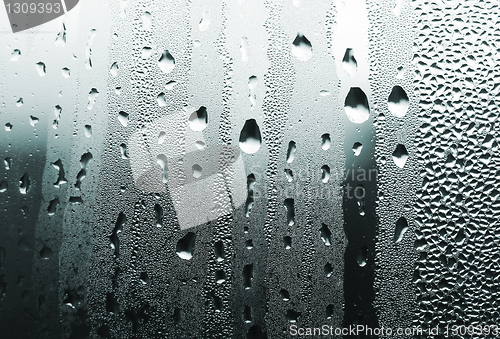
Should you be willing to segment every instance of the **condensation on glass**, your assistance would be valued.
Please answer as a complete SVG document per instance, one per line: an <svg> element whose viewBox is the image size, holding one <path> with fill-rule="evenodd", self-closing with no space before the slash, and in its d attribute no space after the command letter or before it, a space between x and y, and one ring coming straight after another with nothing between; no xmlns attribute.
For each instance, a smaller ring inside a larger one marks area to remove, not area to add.
<svg viewBox="0 0 500 339"><path fill-rule="evenodd" d="M348 326L363 325L365 329L407 329L400 334L360 332L361 337L402 338L426 337L428 329L439 328L443 337L468 337L463 331L453 335L452 326L482 326L477 338L489 338L498 322L498 142L498 64L500 60L498 5L495 1L352 0L108 1L86 0L58 19L19 33L10 33L6 12L1 12L0 203L0 335L6 338L285 338L316 328L333 337Z"/></svg>

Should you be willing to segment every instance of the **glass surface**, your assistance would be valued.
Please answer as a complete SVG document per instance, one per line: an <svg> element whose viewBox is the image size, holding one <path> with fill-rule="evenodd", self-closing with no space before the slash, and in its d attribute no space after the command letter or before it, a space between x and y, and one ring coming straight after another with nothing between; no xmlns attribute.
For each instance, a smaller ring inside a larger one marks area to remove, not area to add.
<svg viewBox="0 0 500 339"><path fill-rule="evenodd" d="M499 4L492 0L181 0L43 1L33 5L6 0L0 23L0 338L291 338L295 337L394 338L499 338L499 199L498 113L500 46Z"/></svg>

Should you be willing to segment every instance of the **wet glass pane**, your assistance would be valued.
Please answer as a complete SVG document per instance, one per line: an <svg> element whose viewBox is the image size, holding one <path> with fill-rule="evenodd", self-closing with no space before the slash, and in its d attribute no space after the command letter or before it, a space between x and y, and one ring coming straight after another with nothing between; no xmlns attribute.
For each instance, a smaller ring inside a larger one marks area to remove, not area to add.
<svg viewBox="0 0 500 339"><path fill-rule="evenodd" d="M419 0L111 0L14 2L5 0L0 22L0 338L282 338L299 337L392 338L498 338L499 274L498 219L499 203L498 112L500 45L498 5L495 1Z"/></svg>

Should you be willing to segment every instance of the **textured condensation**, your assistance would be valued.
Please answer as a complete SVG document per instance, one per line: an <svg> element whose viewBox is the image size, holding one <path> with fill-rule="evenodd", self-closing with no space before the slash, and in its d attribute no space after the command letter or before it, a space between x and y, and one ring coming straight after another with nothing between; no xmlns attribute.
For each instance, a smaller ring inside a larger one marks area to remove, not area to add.
<svg viewBox="0 0 500 339"><path fill-rule="evenodd" d="M374 286L376 293L374 303L378 317L379 326L393 328L409 328L413 325L427 328L427 324L421 321L412 323L416 304L415 287L413 279L416 257L414 246L415 236L415 217L423 212L415 208L416 192L421 186L420 170L415 142L415 138L421 123L417 117L419 97L414 90L415 65L413 58L415 12L410 1L397 2L392 1L368 1L370 27L369 31L370 43L370 73L374 104L377 108L374 121L377 137L375 150L378 172L378 189L377 210L378 226L375 248L376 252L375 261L376 265ZM412 335L390 335L380 337L395 338L416 338ZM394 89L401 88L407 95L407 102L399 94L403 91ZM407 228L403 233L401 217L407 222ZM402 116L404 108L408 109Z"/></svg>
<svg viewBox="0 0 500 339"><path fill-rule="evenodd" d="M0 338L291 338L290 326L338 328L361 324L374 328L441 328L440 337L459 337L445 327L499 325L498 182L498 65L500 61L499 5L495 1L315 0L84 0L62 17L24 32L10 34L6 12L0 11L0 294ZM390 338L429 337L406 333L379 336ZM495 337L484 333L477 338Z"/></svg>
<svg viewBox="0 0 500 339"><path fill-rule="evenodd" d="M418 21L413 60L415 67L415 85L420 102L418 116L422 123L414 142L423 180L421 189L417 193L415 227L416 235L415 248L418 254L414 275L417 297L417 309L413 324L425 322L435 326L454 325L479 326L496 325L499 316L498 279L499 275L498 218L499 203L498 178L498 105L499 21L495 14L500 10L496 1L437 2L414 1L415 11ZM475 336L480 339L492 337L484 334Z"/></svg>

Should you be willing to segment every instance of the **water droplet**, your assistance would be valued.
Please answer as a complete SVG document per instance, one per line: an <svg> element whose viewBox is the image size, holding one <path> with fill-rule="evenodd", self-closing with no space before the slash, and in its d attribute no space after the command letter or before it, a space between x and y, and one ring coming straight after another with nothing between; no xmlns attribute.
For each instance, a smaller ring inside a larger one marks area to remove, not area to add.
<svg viewBox="0 0 500 339"><path fill-rule="evenodd" d="M125 143L121 143L123 144L120 144L120 150L122 159L127 159L129 158L127 152L127 145Z"/></svg>
<svg viewBox="0 0 500 339"><path fill-rule="evenodd" d="M344 106L346 114L350 121L360 124L368 120L370 111L369 108L368 100L364 92L358 87L352 87L346 97Z"/></svg>
<svg viewBox="0 0 500 339"><path fill-rule="evenodd" d="M284 171L287 178L288 183L293 181L293 173L291 169L285 169Z"/></svg>
<svg viewBox="0 0 500 339"><path fill-rule="evenodd" d="M357 262L360 267L362 267L366 266L367 262L368 251L368 247L366 246L364 246L360 248L360 249L357 256Z"/></svg>
<svg viewBox="0 0 500 339"><path fill-rule="evenodd" d="M88 165L90 161L93 157L91 153L87 152L88 153L83 154L80 161L81 170L79 172L77 176L77 180L75 184L75 188L79 190L81 189L81 184L83 180L86 176L86 170Z"/></svg>
<svg viewBox="0 0 500 339"><path fill-rule="evenodd" d="M29 177L29 175L27 172L20 178L19 183L19 189L21 194L27 194L28 191L30 187L31 181Z"/></svg>
<svg viewBox="0 0 500 339"><path fill-rule="evenodd" d="M388 107L390 112L395 116L401 118L406 114L409 107L409 99L404 89L400 86L394 86L388 98Z"/></svg>
<svg viewBox="0 0 500 339"><path fill-rule="evenodd" d="M202 106L200 108L192 113L189 118L188 121L190 128L194 131L201 131L205 129L207 127L208 123L208 115L206 107Z"/></svg>
<svg viewBox="0 0 500 339"><path fill-rule="evenodd" d="M174 68L175 66L175 62L174 58L167 49L163 51L162 55L158 61L158 66L162 72L167 74L171 72Z"/></svg>
<svg viewBox="0 0 500 339"><path fill-rule="evenodd" d="M158 144L163 144L166 139L166 135L167 136L166 132L162 131L159 133L158 140Z"/></svg>
<svg viewBox="0 0 500 339"><path fill-rule="evenodd" d="M149 31L151 30L152 22L152 17L151 13L146 11L143 14L141 17L142 24L142 28L147 31Z"/></svg>
<svg viewBox="0 0 500 339"><path fill-rule="evenodd" d="M141 54L141 58L143 59L147 59L152 56L153 50L151 47L147 46L146 46L142 48Z"/></svg>
<svg viewBox="0 0 500 339"><path fill-rule="evenodd" d="M118 114L118 119L121 124L125 127L127 127L129 119L129 114L123 111L120 111Z"/></svg>
<svg viewBox="0 0 500 339"><path fill-rule="evenodd" d="M36 63L36 69L40 77L41 76L45 76L46 72L46 67L44 63L43 62L40 62Z"/></svg>
<svg viewBox="0 0 500 339"><path fill-rule="evenodd" d="M331 264L330 263L326 263L328 264L325 264L324 268L324 272L326 277L330 277L333 273L333 268Z"/></svg>
<svg viewBox="0 0 500 339"><path fill-rule="evenodd" d="M34 127L39 121L39 119L38 118L33 116L32 114L30 117L30 125Z"/></svg>
<svg viewBox="0 0 500 339"><path fill-rule="evenodd" d="M393 240L395 243L399 243L402 240L405 233L408 229L408 223L406 219L407 218L401 217L396 222L395 232Z"/></svg>
<svg viewBox="0 0 500 339"><path fill-rule="evenodd" d="M244 153L251 154L256 153L260 149L261 145L261 135L259 127L254 119L248 119L245 123L241 131L239 141L239 146Z"/></svg>
<svg viewBox="0 0 500 339"><path fill-rule="evenodd" d="M177 242L176 251L177 255L182 259L186 260L190 260L192 257L194 252L195 246L195 240L196 236L194 232L189 232Z"/></svg>
<svg viewBox="0 0 500 339"><path fill-rule="evenodd" d="M357 142L356 141L353 145L352 149L354 154L354 156L359 156L359 155L361 152L363 147L361 143Z"/></svg>
<svg viewBox="0 0 500 339"><path fill-rule="evenodd" d="M288 163L292 163L295 158L296 149L296 145L295 141L290 141L288 147L287 153L287 157L286 162Z"/></svg>
<svg viewBox="0 0 500 339"><path fill-rule="evenodd" d="M86 55L85 64L87 69L90 70L92 69L92 52L91 48L93 44L93 41L96 35L97 34L96 29L91 29L87 40L86 49Z"/></svg>
<svg viewBox="0 0 500 339"><path fill-rule="evenodd" d="M287 212L287 223L289 226L293 226L294 224L295 213L294 206L294 199L292 198L288 198L284 200L284 205Z"/></svg>
<svg viewBox="0 0 500 339"><path fill-rule="evenodd" d="M223 243L222 241L218 241L214 244L215 256L217 261L219 262L224 260L224 248Z"/></svg>
<svg viewBox="0 0 500 339"><path fill-rule="evenodd" d="M247 264L249 265L245 265L243 269L243 285L246 290L250 289L252 285L253 275L253 264Z"/></svg>
<svg viewBox="0 0 500 339"><path fill-rule="evenodd" d="M11 59L9 60L13 61L17 61L20 57L21 55L21 51L18 49L14 49L12 53L11 54Z"/></svg>
<svg viewBox="0 0 500 339"><path fill-rule="evenodd" d="M292 242L292 238L289 236L284 236L283 238L283 242L286 250L292 249L291 248Z"/></svg>
<svg viewBox="0 0 500 339"><path fill-rule="evenodd" d="M90 138L92 135L92 129L91 125L85 125L84 127L84 131L87 138Z"/></svg>
<svg viewBox="0 0 500 339"><path fill-rule="evenodd" d="M256 105L256 98L257 100L256 94L256 90L258 82L258 80L256 76L254 75L250 77L248 82L249 92L250 90L249 98L251 103L251 107L254 108Z"/></svg>
<svg viewBox="0 0 500 339"><path fill-rule="evenodd" d="M392 155L393 159L395 163L399 168L403 168L408 158L408 153L404 145L402 144L398 144L395 150Z"/></svg>
<svg viewBox="0 0 500 339"><path fill-rule="evenodd" d="M163 223L163 211L162 207L158 204L155 204L154 208L156 224L157 227L162 227Z"/></svg>
<svg viewBox="0 0 500 339"><path fill-rule="evenodd" d="M172 80L173 81L169 81L165 86L166 89L168 90L172 90L175 85L177 85L177 82Z"/></svg>
<svg viewBox="0 0 500 339"><path fill-rule="evenodd" d="M312 56L312 46L309 40L303 35L299 32L294 40L292 44L292 53L297 59L301 61L305 61L309 60Z"/></svg>
<svg viewBox="0 0 500 339"><path fill-rule="evenodd" d="M59 207L60 201L57 197L50 201L47 211L48 211L48 215L50 216L55 214L57 210L58 205Z"/></svg>
<svg viewBox="0 0 500 339"><path fill-rule="evenodd" d="M192 174L194 178L200 178L202 174L202 170L203 170L201 166L197 164L194 164L192 167Z"/></svg>
<svg viewBox="0 0 500 339"><path fill-rule="evenodd" d="M351 48L347 48L344 55L342 62L342 64L343 68L350 77L353 77L355 73L357 70L357 62L354 56L353 51Z"/></svg>
<svg viewBox="0 0 500 339"><path fill-rule="evenodd" d="M247 323L251 323L252 321L251 309L249 305L248 307L247 304L244 308L243 317L244 322Z"/></svg>
<svg viewBox="0 0 500 339"><path fill-rule="evenodd" d="M323 183L327 183L329 181L330 175L330 170L329 166L325 165L321 167L322 175L322 179L321 179Z"/></svg>
<svg viewBox="0 0 500 339"><path fill-rule="evenodd" d="M70 69L65 67L64 69L63 67L61 71L64 78L69 78L70 76Z"/></svg>
<svg viewBox="0 0 500 339"><path fill-rule="evenodd" d="M94 104L95 104L97 97L99 93L97 89L93 87L89 93L88 102L89 100L87 108L90 110L92 110Z"/></svg>
<svg viewBox="0 0 500 339"><path fill-rule="evenodd" d="M216 282L217 284L221 284L226 280L226 276L224 271L222 270L217 270L215 274Z"/></svg>
<svg viewBox="0 0 500 339"><path fill-rule="evenodd" d="M286 313L285 317L288 321L293 323L297 322L298 317L302 314L301 313L294 310L289 309Z"/></svg>
<svg viewBox="0 0 500 339"><path fill-rule="evenodd" d="M285 289L281 289L280 292L279 291L281 297L283 301L288 301L290 300L290 296L288 291Z"/></svg>
<svg viewBox="0 0 500 339"><path fill-rule="evenodd" d="M165 97L165 93L161 92L157 97L157 102L160 107L165 107L167 105Z"/></svg>
<svg viewBox="0 0 500 339"><path fill-rule="evenodd" d="M322 222L322 227L320 228L321 238L326 246L330 246L331 244L332 239L331 238L332 234L327 225L323 223Z"/></svg>
<svg viewBox="0 0 500 339"><path fill-rule="evenodd" d="M323 150L327 150L329 149L331 145L331 141L330 134L324 134L321 136L322 142L322 148Z"/></svg>
<svg viewBox="0 0 500 339"><path fill-rule="evenodd" d="M119 63L115 62L111 65L110 70L110 72L113 77L117 76L119 67L118 68L118 64Z"/></svg>
<svg viewBox="0 0 500 339"><path fill-rule="evenodd" d="M5 126L5 130L7 131L11 131L13 127L14 126L10 123L6 123Z"/></svg>

